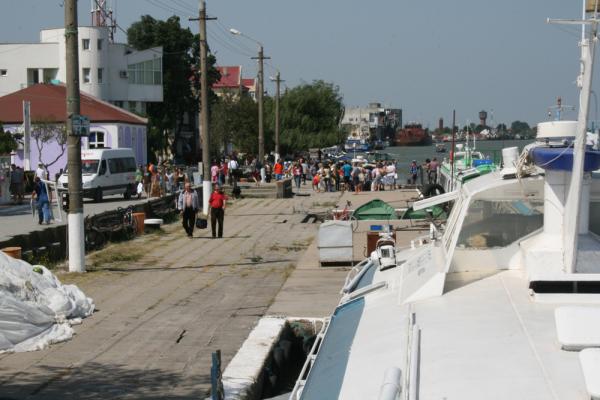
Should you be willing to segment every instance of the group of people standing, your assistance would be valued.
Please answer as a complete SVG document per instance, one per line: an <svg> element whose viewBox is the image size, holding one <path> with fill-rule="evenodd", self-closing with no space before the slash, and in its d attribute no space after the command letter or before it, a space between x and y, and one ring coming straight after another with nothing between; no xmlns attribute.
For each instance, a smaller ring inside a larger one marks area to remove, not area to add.
<svg viewBox="0 0 600 400"><path fill-rule="evenodd" d="M182 168L172 167L165 165L156 165L149 162L147 166L139 165L136 171L135 178L137 194L139 200L144 194L147 198L156 197L161 197L166 195L175 193L183 189L185 183L191 181Z"/></svg>
<svg viewBox="0 0 600 400"><path fill-rule="evenodd" d="M421 175L421 183L437 184L438 172L440 165L436 157L434 157L431 161L428 157L422 165L418 165L416 160L412 161L409 167L409 183L414 185L418 183L419 175Z"/></svg>

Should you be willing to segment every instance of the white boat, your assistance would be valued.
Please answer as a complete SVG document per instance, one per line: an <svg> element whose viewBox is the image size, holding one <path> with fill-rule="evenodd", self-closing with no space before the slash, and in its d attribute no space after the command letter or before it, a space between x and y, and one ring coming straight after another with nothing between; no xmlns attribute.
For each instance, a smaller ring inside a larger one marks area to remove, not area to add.
<svg viewBox="0 0 600 400"><path fill-rule="evenodd" d="M496 170L500 167L492 162L492 160L485 156L482 152L478 151L467 142L466 146L461 143L455 145L455 150L450 152L450 158L445 158L440 165L439 170L439 183L446 192L457 189L460 184L474 178Z"/></svg>
<svg viewBox="0 0 600 400"><path fill-rule="evenodd" d="M550 399L600 399L600 216L600 179L594 179L592 172L600 166L600 152L585 147L594 41L588 37L581 42L582 60L581 97L578 121L553 121L539 124L537 144L527 147L521 157L515 157L516 148L505 152L505 168L466 182L454 191L415 203L415 209L422 209L447 201L455 202L445 226L431 226L430 235L415 240L409 248L395 250L395 262L379 262L384 254L376 251L350 272L342 291L343 298L317 338L290 399L407 399L411 400ZM595 36L597 17L586 14L586 22Z"/></svg>

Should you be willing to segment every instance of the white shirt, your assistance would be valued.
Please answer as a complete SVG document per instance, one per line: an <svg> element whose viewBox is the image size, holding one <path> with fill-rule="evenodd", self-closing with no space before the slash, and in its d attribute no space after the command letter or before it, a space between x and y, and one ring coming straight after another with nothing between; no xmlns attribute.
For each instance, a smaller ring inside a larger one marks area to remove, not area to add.
<svg viewBox="0 0 600 400"><path fill-rule="evenodd" d="M231 170L237 169L238 167L238 162L235 160L233 159L229 161L228 168Z"/></svg>
<svg viewBox="0 0 600 400"><path fill-rule="evenodd" d="M36 170L36 177L37 177L44 180L46 179L46 172L43 168L39 167Z"/></svg>

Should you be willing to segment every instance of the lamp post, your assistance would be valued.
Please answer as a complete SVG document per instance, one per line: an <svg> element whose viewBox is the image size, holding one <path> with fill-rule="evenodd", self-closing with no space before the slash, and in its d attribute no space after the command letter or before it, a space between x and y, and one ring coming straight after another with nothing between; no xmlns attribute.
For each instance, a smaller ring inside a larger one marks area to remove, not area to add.
<svg viewBox="0 0 600 400"><path fill-rule="evenodd" d="M258 158L262 164L264 160L265 151L264 146L264 125L263 121L264 113L263 107L264 107L263 97L264 91L264 71L263 66L265 59L270 59L270 57L265 57L262 43L255 39L243 33L236 29L231 28L230 33L234 35L241 36L256 43L259 47L258 56L251 59L258 59L258 84L257 91L258 113Z"/></svg>
<svg viewBox="0 0 600 400"><path fill-rule="evenodd" d="M276 82L276 86L275 109L275 158L278 159L279 157L280 144L279 140L280 136L280 83L284 81L281 77L279 69L277 69L276 78L271 77L270 80Z"/></svg>

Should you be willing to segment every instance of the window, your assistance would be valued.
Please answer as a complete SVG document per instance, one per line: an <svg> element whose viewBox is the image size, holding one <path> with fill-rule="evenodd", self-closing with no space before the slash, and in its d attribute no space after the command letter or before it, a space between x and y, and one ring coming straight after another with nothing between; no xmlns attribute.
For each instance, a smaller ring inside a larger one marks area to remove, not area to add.
<svg viewBox="0 0 600 400"><path fill-rule="evenodd" d="M97 73L97 80L98 84L102 84L103 82L103 68L98 68Z"/></svg>
<svg viewBox="0 0 600 400"><path fill-rule="evenodd" d="M590 201L589 224L589 230L597 235L600 235L600 202L596 201Z"/></svg>
<svg viewBox="0 0 600 400"><path fill-rule="evenodd" d="M536 201L514 200L474 200L470 205L457 241L457 248L483 249L505 247L517 241L527 235L543 227L543 202Z"/></svg>
<svg viewBox="0 0 600 400"><path fill-rule="evenodd" d="M86 175L93 174L97 173L99 164L99 160L91 160L87 159L89 160L82 160L82 174Z"/></svg>
<svg viewBox="0 0 600 400"><path fill-rule="evenodd" d="M108 160L109 169L112 174L121 173L132 172L136 172L136 166L134 158L114 158Z"/></svg>
<svg viewBox="0 0 600 400"><path fill-rule="evenodd" d="M105 134L104 132L96 131L92 131L89 136L89 140L88 145L89 149L91 149L104 148L106 143L105 142Z"/></svg>
<svg viewBox="0 0 600 400"><path fill-rule="evenodd" d="M91 79L90 74L90 68L83 68L82 72L83 78L83 83L90 83Z"/></svg>
<svg viewBox="0 0 600 400"><path fill-rule="evenodd" d="M102 50L103 40L104 39L97 39L97 50Z"/></svg>
<svg viewBox="0 0 600 400"><path fill-rule="evenodd" d="M89 50L90 48L90 39L82 39L82 49L85 50Z"/></svg>
<svg viewBox="0 0 600 400"><path fill-rule="evenodd" d="M7 75L7 70L5 69L0 69L0 77L6 77Z"/></svg>
<svg viewBox="0 0 600 400"><path fill-rule="evenodd" d="M158 85L162 84L162 58L159 57L148 61L128 65L128 75L129 83L132 84Z"/></svg>

